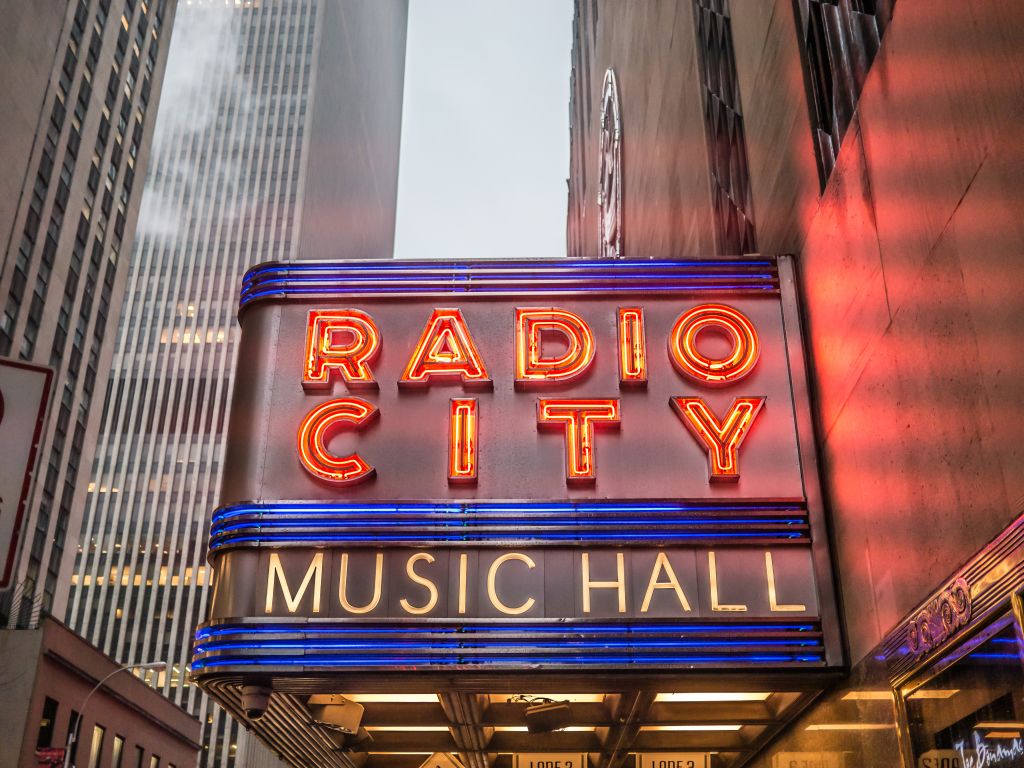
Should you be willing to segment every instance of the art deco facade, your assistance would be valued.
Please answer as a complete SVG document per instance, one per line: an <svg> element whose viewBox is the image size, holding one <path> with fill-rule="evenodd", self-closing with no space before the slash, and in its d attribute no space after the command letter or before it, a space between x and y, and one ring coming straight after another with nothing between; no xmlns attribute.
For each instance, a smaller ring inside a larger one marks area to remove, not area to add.
<svg viewBox="0 0 1024 768"><path fill-rule="evenodd" d="M227 402L231 398L237 331L235 316L242 274L249 266L272 259L390 257L393 241L407 8L404 2L340 2L336 0L245 1L236 3L194 2L181 7L169 70L167 110L158 127L137 244L132 262L84 511L84 523L68 612L69 625L122 661L162 659L173 665L154 685L203 721L204 765L234 765L239 727L188 682L186 671L195 629L205 615L210 576L206 561L208 525L218 499Z"/></svg>
<svg viewBox="0 0 1024 768"><path fill-rule="evenodd" d="M578 1L573 62L569 250L575 256L599 253L604 179L599 105L605 71L614 70L620 100L622 219L626 259L680 259L712 254L795 254L804 305L822 467L851 674L796 720L766 751L743 755L741 763L759 768L795 765L1015 765L1021 756L1020 571L1024 366L1015 344L1024 314L1021 212L1024 207L1019 130L1024 19L1020 6L982 1L969 6L915 2L685 0L627 3ZM733 735L708 733L701 751L737 744Z"/></svg>
<svg viewBox="0 0 1024 768"><path fill-rule="evenodd" d="M13 591L4 603L11 626L32 623L42 610L63 615L85 489L113 347L113 322L120 312L176 4L175 0L52 0L42 3L8 3L0 30L0 86L5 114L0 164L0 215L3 255L0 283L0 354L54 367L56 374L50 417L42 433L36 479L26 509Z"/></svg>

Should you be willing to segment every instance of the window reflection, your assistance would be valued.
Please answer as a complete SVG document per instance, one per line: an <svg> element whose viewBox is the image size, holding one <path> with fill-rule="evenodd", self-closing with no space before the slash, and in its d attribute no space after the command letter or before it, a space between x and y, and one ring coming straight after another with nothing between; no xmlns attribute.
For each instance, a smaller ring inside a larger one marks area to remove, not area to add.
<svg viewBox="0 0 1024 768"><path fill-rule="evenodd" d="M963 657L905 697L911 745L918 765L944 766L955 768L1010 768L1024 765L1024 683L1018 646L1012 621L1006 617L972 643L972 647Z"/></svg>

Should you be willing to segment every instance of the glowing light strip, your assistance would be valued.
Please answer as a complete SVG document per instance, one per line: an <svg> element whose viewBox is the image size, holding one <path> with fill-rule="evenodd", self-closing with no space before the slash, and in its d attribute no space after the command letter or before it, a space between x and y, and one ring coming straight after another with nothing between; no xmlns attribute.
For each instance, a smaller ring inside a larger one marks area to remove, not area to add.
<svg viewBox="0 0 1024 768"><path fill-rule="evenodd" d="M476 262L427 264L415 262L272 263L252 268L244 277L240 306L265 297L305 298L317 295L363 295L465 293L512 295L527 293L580 293L632 291L723 292L773 292L778 290L778 276L772 260L732 260L716 259L705 261L634 261L610 263L592 260L570 261Z"/></svg>
<svg viewBox="0 0 1024 768"><path fill-rule="evenodd" d="M200 627L195 634L197 641L214 636L256 634L295 634L303 637L320 634L346 634L365 635L388 634L456 634L471 636L475 633L490 634L513 633L517 636L546 633L596 634L600 633L645 635L661 633L695 634L708 633L725 633L731 635L743 632L820 632L820 625L813 623L754 623L736 624L725 622L714 624L689 623L683 624L590 624L578 621L568 622L560 620L547 624L526 624L509 621L483 625L470 623L454 625L434 624L423 624L413 628L350 623L343 626L327 625L304 620L291 624L245 624L229 625L217 624Z"/></svg>
<svg viewBox="0 0 1024 768"><path fill-rule="evenodd" d="M598 515L605 514L705 512L720 514L726 520L728 514L754 514L758 512L783 514L806 513L803 503L702 503L614 502L610 503L572 502L557 503L545 502L514 502L422 503L416 502L341 504L311 502L307 503L283 502L260 504L243 504L224 507L214 513L213 522L244 515L301 514L305 515L328 514L398 514L448 513L469 516L477 514L513 514L517 517L546 513L572 513L580 515Z"/></svg>
<svg viewBox="0 0 1024 768"><path fill-rule="evenodd" d="M590 541L612 542L653 541L680 541L765 539L780 540L806 540L810 537L806 533L766 532L659 532L655 535L649 531L635 534L570 533L566 534L543 533L527 537L521 534L513 536L502 537L491 534L479 534L469 533L454 535L420 534L401 535L381 533L362 535L355 534L347 535L298 535L272 534L265 536L227 536L211 543L210 552L229 546L244 544L256 544L293 543L313 546L325 543L394 542L487 542L508 540L567 541L583 542Z"/></svg>
<svg viewBox="0 0 1024 768"><path fill-rule="evenodd" d="M291 641L232 642L218 641L197 645L194 650L194 654L215 653L231 650L302 650L311 651L334 650L357 650L380 651L408 649L408 650L518 648L524 645L523 640L495 641L461 641L445 642L385 641L374 639L363 642L351 641L319 641L313 640ZM555 642L526 642L531 648L561 650L597 648L630 648L645 649L668 648L755 648L764 646L804 648L821 648L821 642L782 640L753 640L746 641L726 640L692 641L674 640L651 641L638 639L633 641L615 641L607 640L585 641L566 640Z"/></svg>
<svg viewBox="0 0 1024 768"><path fill-rule="evenodd" d="M632 654L555 657L540 655L493 656L461 655L428 656L362 657L348 655L340 656L244 658L216 658L194 660L191 666L194 671L219 667L249 666L264 667L284 666L325 667L439 666L477 664L493 666L530 664L542 664L552 666L598 664L727 664L746 663L771 665L776 664L824 664L824 654L722 654L718 656L696 655L678 655L674 656L656 655L643 656Z"/></svg>

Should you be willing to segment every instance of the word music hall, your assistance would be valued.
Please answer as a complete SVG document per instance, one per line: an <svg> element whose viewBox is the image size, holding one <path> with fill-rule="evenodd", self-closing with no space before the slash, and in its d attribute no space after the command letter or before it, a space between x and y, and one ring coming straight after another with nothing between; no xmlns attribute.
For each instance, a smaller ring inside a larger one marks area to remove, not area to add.
<svg viewBox="0 0 1024 768"><path fill-rule="evenodd" d="M760 691L760 715L730 734L737 755L770 736L786 709L801 707L842 668L829 553L820 496L791 263L785 257L690 262L536 261L523 262L305 262L264 264L250 271L243 284L239 318L242 329L221 507L213 515L209 556L217 576L206 623L196 633L193 678L281 753L393 750L371 719L390 715L356 703L375 693L434 694L469 719L480 696L520 707L564 707L569 726L582 702L610 696L637 710L622 721L640 735L616 749L661 755L700 753L700 733L643 733L643 724L663 705L637 706L668 691ZM601 751L596 730L579 727L530 740L502 752L580 754ZM456 730L424 747L427 752L472 752Z"/></svg>

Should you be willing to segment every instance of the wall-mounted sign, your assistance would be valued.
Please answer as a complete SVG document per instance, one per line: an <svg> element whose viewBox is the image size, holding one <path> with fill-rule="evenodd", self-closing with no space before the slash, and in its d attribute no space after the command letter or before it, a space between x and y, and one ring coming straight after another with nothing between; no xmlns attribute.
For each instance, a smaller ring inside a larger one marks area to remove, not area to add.
<svg viewBox="0 0 1024 768"><path fill-rule="evenodd" d="M514 768L588 768L587 755L583 753L519 753L514 755Z"/></svg>
<svg viewBox="0 0 1024 768"><path fill-rule="evenodd" d="M35 466L35 456L45 415L52 376L51 369L11 360L0 360L0 572L0 590L10 586L25 507Z"/></svg>
<svg viewBox="0 0 1024 768"><path fill-rule="evenodd" d="M792 279L772 258L692 262L304 263L266 265L250 271L243 286L239 356L221 507L214 515L210 548L218 576L207 625L199 630L193 669L200 678L231 670L362 669L527 669L536 664L568 668L627 664L652 670L743 665L825 668L839 663L829 561L822 524Z"/></svg>
<svg viewBox="0 0 1024 768"><path fill-rule="evenodd" d="M707 753L667 753L637 753L637 768L711 768L711 756Z"/></svg>

